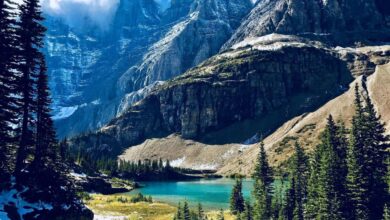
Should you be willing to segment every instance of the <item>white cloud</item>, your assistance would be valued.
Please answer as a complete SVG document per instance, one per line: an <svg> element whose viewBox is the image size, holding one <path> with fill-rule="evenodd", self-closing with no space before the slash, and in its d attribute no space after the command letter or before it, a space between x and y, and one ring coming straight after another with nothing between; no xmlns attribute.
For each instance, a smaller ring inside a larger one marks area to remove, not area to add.
<svg viewBox="0 0 390 220"><path fill-rule="evenodd" d="M76 27L82 27L85 21L87 20L94 23L102 28L107 28L111 21L114 14L115 14L118 4L120 0L40 0L44 12L50 15L62 18L71 26ZM20 4L22 4L24 0L12 0Z"/></svg>
<svg viewBox="0 0 390 220"><path fill-rule="evenodd" d="M83 28L82 27L85 21L89 21L94 23L104 29L108 27L115 12L118 6L119 0L41 0L42 7L45 12L51 15L60 17L64 19L70 26Z"/></svg>

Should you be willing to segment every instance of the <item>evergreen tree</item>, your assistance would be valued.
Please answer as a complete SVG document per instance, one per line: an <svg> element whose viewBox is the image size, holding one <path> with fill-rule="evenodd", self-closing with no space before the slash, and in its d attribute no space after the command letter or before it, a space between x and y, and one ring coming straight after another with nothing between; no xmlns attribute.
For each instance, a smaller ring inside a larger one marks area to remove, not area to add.
<svg viewBox="0 0 390 220"><path fill-rule="evenodd" d="M316 216L319 211L319 200L318 202L319 194L318 195L320 183L318 185L320 176L319 178L320 161L322 153L322 148L320 145L315 148L313 157L312 158L310 164L310 174L308 180L307 197L307 201L305 204L305 219L315 219Z"/></svg>
<svg viewBox="0 0 390 220"><path fill-rule="evenodd" d="M367 118L365 114L358 85L355 85L355 115L352 120L352 126L349 146L347 158L348 166L347 184L352 213L351 212L351 217L357 219L370 219L370 186L369 173L366 172L372 168L367 167L368 163L367 159L371 160L370 156L366 147L368 137L367 134Z"/></svg>
<svg viewBox="0 0 390 220"><path fill-rule="evenodd" d="M337 126L333 120L332 116L329 116L325 131L321 134L320 153L318 176L318 183L312 182L314 184L318 184L318 209L317 218L334 219L343 219L347 218L346 213L347 209L345 208L347 203L346 200L346 177L347 173L346 168L346 150L347 146L343 132L341 128Z"/></svg>
<svg viewBox="0 0 390 220"><path fill-rule="evenodd" d="M241 215L241 220L253 220L253 210L251 204L247 199L245 202L245 207L244 211Z"/></svg>
<svg viewBox="0 0 390 220"><path fill-rule="evenodd" d="M201 204L202 203L198 203L197 212L197 219L200 220L204 220L205 218L205 216L203 208Z"/></svg>
<svg viewBox="0 0 390 220"><path fill-rule="evenodd" d="M291 178L291 183L287 193L285 203L284 202L283 218L281 214L280 219L293 220L294 218L294 210L296 210L296 198L295 200L296 193L296 189L295 178Z"/></svg>
<svg viewBox="0 0 390 220"><path fill-rule="evenodd" d="M306 197L307 184L306 180L307 176L307 159L305 154L303 150L297 142L295 144L295 151L293 167L292 174L292 178L294 179L295 185L294 194L295 192L294 201L294 209L293 211L294 219L299 220L303 220L303 207Z"/></svg>
<svg viewBox="0 0 390 220"><path fill-rule="evenodd" d="M15 37L15 23L14 4L8 0L0 0L0 75L0 148L0 179L8 179L10 173L12 168L10 156L15 145L15 140L13 136L14 130L12 125L17 123L17 116L16 112L17 100L11 95L16 92L16 84L17 76L15 73L16 65L16 54L17 56Z"/></svg>
<svg viewBox="0 0 390 220"><path fill-rule="evenodd" d="M236 182L232 190L232 192L230 200L230 209L232 213L236 215L239 214L244 211L244 206L245 206L244 202L244 198L242 192L242 179L237 177Z"/></svg>
<svg viewBox="0 0 390 220"><path fill-rule="evenodd" d="M272 170L268 163L268 159L264 148L264 144L262 142L260 145L260 152L257 161L254 174L253 173L254 183L254 189L253 193L255 205L254 203L254 219L258 220L261 219L269 219L271 212L272 184L273 183Z"/></svg>
<svg viewBox="0 0 390 220"><path fill-rule="evenodd" d="M183 220L191 220L191 215L188 204L185 200L184 204L183 209L182 213L183 211L182 217L183 215Z"/></svg>
<svg viewBox="0 0 390 220"><path fill-rule="evenodd" d="M179 202L176 215L175 214L175 219L178 220L183 220L183 215L182 210L181 203Z"/></svg>
<svg viewBox="0 0 390 220"><path fill-rule="evenodd" d="M34 163L34 169L41 169L45 164L48 165L49 159L54 160L58 153L56 148L56 136L52 119L50 114L51 110L50 107L51 103L49 90L48 85L48 81L46 73L47 70L44 59L42 56L40 66L40 71L38 76L37 87L36 122L36 144L33 165Z"/></svg>
<svg viewBox="0 0 390 220"><path fill-rule="evenodd" d="M385 204L388 202L388 186L386 180L388 170L387 161L387 151L389 148L389 136L385 135L385 129L384 125L380 120L371 99L367 96L366 102L366 106L364 109L366 119L365 122L364 147L365 160L364 167L364 174L368 179L368 186L367 190L369 194L368 200L369 216L370 219L378 219L382 217Z"/></svg>
<svg viewBox="0 0 390 220"><path fill-rule="evenodd" d="M18 23L18 27L17 32L20 50L19 59L19 68L21 75L19 85L19 90L21 106L21 120L20 141L16 159L15 172L18 175L25 167L25 162L34 144L34 137L33 133L36 128L33 112L36 107L34 99L36 77L39 73L39 69L43 55L40 50L43 46L43 39L46 29L40 24L43 20L39 0L24 0L23 4L21 4L19 8L20 12L20 20Z"/></svg>
<svg viewBox="0 0 390 220"><path fill-rule="evenodd" d="M16 19L15 9L16 5L12 1L4 0L0 2L0 33L1 31L0 40L0 140L2 140L0 144L0 176L3 170L8 175L12 168L12 163L10 162L15 146L16 140L14 136L16 130L12 127L18 123L17 112L18 100L12 94L17 92L17 88L18 76L16 72L18 67L17 60L17 52L18 54L15 29Z"/></svg>

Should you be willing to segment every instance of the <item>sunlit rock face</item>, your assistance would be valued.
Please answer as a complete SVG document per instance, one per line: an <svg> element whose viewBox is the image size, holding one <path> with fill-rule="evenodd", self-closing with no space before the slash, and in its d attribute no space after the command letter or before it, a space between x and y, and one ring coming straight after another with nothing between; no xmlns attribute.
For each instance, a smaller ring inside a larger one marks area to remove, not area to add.
<svg viewBox="0 0 390 220"><path fill-rule="evenodd" d="M54 116L60 137L71 135L95 129L105 124L115 116L124 111L123 106L129 106L133 102L144 97L143 91L148 92L155 82L167 80L198 64L218 52L222 46L239 25L241 20L253 6L250 0L220 0L216 1L208 0L175 0L171 2L166 0L157 1L151 0L122 0L118 5L108 29L102 28L87 17L79 26L69 25L64 18L50 14L46 16L45 24L48 28L45 51L49 67L50 85L52 89ZM147 85L149 89L142 89Z"/></svg>

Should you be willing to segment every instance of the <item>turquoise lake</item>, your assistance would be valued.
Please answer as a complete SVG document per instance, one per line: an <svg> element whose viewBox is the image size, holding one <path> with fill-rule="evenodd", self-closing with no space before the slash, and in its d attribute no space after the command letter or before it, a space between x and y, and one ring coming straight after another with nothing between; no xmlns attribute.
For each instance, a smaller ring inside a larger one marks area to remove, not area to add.
<svg viewBox="0 0 390 220"><path fill-rule="evenodd" d="M139 183L144 186L129 193L134 194L141 193L147 196L152 196L154 200L171 204L176 206L180 202L187 201L192 206L196 206L200 201L205 209L213 209L228 208L231 191L234 185L235 181L234 179L223 178L221 179L202 179L189 181L185 181L147 182L143 182ZM247 179L243 181L243 193L246 198L250 197L253 187L253 180Z"/></svg>

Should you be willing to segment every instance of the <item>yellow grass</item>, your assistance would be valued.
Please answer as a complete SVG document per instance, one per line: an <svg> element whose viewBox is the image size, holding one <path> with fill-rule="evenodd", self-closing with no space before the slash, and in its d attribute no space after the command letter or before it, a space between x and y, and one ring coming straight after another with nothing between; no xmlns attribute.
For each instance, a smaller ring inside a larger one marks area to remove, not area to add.
<svg viewBox="0 0 390 220"><path fill-rule="evenodd" d="M167 204L160 203L156 203L138 202L140 203L123 202L117 201L121 197L130 200L131 196L129 195L117 194L119 195L108 195L110 196L102 195L92 194L90 200L85 201L86 204L95 214L105 216L121 216L126 217L130 220L140 219L149 220L171 220L176 212L176 208Z"/></svg>
<svg viewBox="0 0 390 220"><path fill-rule="evenodd" d="M155 202L151 203L143 202L135 203L131 203L130 200L133 196L124 194L110 195L91 194L89 199L84 201L89 208L97 215L102 216L118 216L127 218L129 220L136 220L140 219L147 220L172 220L174 216L177 211L176 207L163 203ZM219 211L210 211L206 212L208 219L217 219ZM230 212L226 211L224 213L225 220L234 220L236 219ZM130 202L123 202L127 199Z"/></svg>

